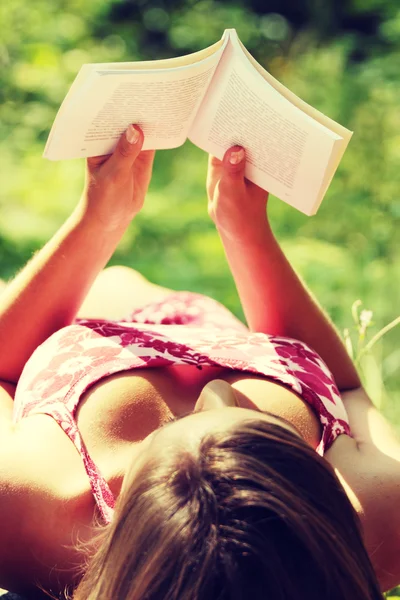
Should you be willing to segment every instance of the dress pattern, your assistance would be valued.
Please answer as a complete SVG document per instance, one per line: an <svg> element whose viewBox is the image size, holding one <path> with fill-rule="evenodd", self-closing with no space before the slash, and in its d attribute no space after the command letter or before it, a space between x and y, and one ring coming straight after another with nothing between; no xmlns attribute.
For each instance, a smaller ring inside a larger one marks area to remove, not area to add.
<svg viewBox="0 0 400 600"><path fill-rule="evenodd" d="M111 490L87 451L76 423L76 411L82 394L92 385L106 376L129 369L163 367L175 365L216 366L262 375L294 391L313 408L322 425L322 438L316 451L322 455L340 434L350 434L347 414L332 375L322 359L304 343L292 339L251 332L223 306L210 298L188 292L179 292L135 311L125 319L118 321L80 319L55 333L37 348L25 366L17 387L14 405L14 423L36 412L52 416L73 442L83 461L97 506L105 522L111 522L115 502Z"/></svg>

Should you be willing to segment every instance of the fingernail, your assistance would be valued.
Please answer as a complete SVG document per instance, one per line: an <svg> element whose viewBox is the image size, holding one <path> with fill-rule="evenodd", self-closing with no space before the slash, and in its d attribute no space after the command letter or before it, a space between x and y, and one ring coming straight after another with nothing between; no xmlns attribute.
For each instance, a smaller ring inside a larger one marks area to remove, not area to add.
<svg viewBox="0 0 400 600"><path fill-rule="evenodd" d="M241 149L237 151L231 153L230 156L229 160L231 164L235 165L239 163L244 159L245 155L245 153L243 149Z"/></svg>
<svg viewBox="0 0 400 600"><path fill-rule="evenodd" d="M136 144L138 140L140 135L138 130L134 128L135 127L131 124L126 131L126 135L127 141L131 144Z"/></svg>

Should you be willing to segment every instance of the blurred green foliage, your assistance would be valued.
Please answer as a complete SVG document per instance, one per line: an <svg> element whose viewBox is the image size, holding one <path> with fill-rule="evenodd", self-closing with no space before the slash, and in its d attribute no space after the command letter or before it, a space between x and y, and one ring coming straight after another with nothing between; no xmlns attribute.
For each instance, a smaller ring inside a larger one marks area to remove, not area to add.
<svg viewBox="0 0 400 600"><path fill-rule="evenodd" d="M57 110L82 63L161 58L196 51L216 41L227 27L235 27L245 45L264 67L306 101L356 132L317 216L309 219L274 198L269 202L272 223L289 256L342 331L346 326L356 339L357 331L351 317L351 306L357 298L373 313L372 335L399 314L400 132L400 6L396 0L327 0L320 2L281 0L224 1L206 0L34 0L14 0L0 4L0 147L1 169L0 204L0 277L10 278L61 223L78 199L83 180L83 161L51 163L41 159L44 144ZM204 292L219 299L240 316L240 307L218 238L207 216L205 191L206 155L188 143L182 148L157 154L152 188L143 211L131 227L111 262L131 265L161 285ZM400 427L400 387L396 376L400 359L399 330L394 328L361 363L366 384L376 403Z"/></svg>

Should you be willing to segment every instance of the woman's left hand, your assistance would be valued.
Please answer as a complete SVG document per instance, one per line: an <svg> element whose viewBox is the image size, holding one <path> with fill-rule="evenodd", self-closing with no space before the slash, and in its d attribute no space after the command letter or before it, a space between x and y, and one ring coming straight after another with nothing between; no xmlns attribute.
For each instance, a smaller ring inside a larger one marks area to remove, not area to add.
<svg viewBox="0 0 400 600"><path fill-rule="evenodd" d="M210 155L207 179L208 205L208 211L218 230L225 238L233 240L238 243L254 242L258 237L263 236L267 227L267 220L266 207L268 196L267 192L245 178L245 150L239 146L235 146L226 151L222 161Z"/></svg>
<svg viewBox="0 0 400 600"><path fill-rule="evenodd" d="M111 155L100 156L87 159L87 169L86 182L80 206L84 218L97 221L108 231L125 228L136 214L141 210L151 178L153 161L155 152L152 150L140 152L144 141L143 131L136 125L130 125L126 131L120 138L114 151Z"/></svg>

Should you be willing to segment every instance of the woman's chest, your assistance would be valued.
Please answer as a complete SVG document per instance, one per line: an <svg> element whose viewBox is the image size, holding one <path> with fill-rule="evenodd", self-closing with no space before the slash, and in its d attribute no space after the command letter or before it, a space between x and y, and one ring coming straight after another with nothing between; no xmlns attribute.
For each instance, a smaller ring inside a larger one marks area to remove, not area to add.
<svg viewBox="0 0 400 600"><path fill-rule="evenodd" d="M140 441L174 416L191 412L202 389L209 381L220 376L224 369L217 367L204 367L200 369L191 365L158 369L138 369L116 374L102 380L90 388L81 398L77 413L78 427L86 443L96 446L107 440L117 442L136 442Z"/></svg>
<svg viewBox="0 0 400 600"><path fill-rule="evenodd" d="M316 447L321 439L321 426L317 416L307 403L291 391L261 376L217 367L205 367L201 369L191 366L178 366L169 368L137 370L118 374L101 381L90 389L82 398L77 415L79 429L89 450L98 451L105 445L120 448L126 443L139 442L173 417L192 412L204 386L215 378L223 379L232 385L235 390L240 406L262 411L268 411L283 417L295 425L309 442Z"/></svg>

